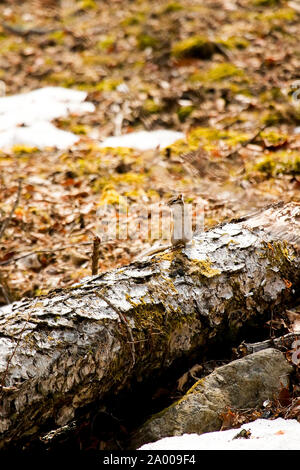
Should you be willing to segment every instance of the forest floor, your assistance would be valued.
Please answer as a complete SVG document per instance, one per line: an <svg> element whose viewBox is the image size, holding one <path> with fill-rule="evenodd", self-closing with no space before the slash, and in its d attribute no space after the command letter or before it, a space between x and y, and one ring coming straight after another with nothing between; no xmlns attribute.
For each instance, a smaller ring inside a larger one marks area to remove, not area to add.
<svg viewBox="0 0 300 470"><path fill-rule="evenodd" d="M1 234L0 247L0 305L28 296L38 296L53 288L69 286L91 273L91 257L93 234L100 233L112 215L101 209L120 204L124 212L118 215L118 225L124 225L127 211L131 212L130 223L137 224L137 213L147 207L157 214L170 197L180 192L197 208L203 207L205 228L280 200L300 201L300 94L299 65L300 6L298 1L270 0L159 0L122 1L64 0L56 10L47 7L54 1L42 0L18 2L6 0L0 3L0 78L5 84L7 96L51 85L86 90L97 111L83 116L74 115L56 120L57 127L81 135L80 142L68 150L43 149L16 146L9 152L0 151L0 220L9 222ZM123 148L100 148L97 142L115 133L118 125L123 134L139 130L171 129L184 132L187 137L167 148L145 151ZM101 243L99 272L130 263L140 252L154 243L147 233L141 231L129 239L116 239Z"/></svg>

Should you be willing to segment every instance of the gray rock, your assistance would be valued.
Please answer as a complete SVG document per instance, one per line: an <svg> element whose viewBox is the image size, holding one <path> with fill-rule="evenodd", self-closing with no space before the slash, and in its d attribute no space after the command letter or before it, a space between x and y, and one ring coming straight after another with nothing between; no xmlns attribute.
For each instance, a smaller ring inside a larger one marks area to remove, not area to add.
<svg viewBox="0 0 300 470"><path fill-rule="evenodd" d="M286 360L283 353L273 348L269 348L247 356L215 369L210 375L197 381L184 397L161 412L155 415L142 425L133 437L132 446L136 448L144 444L158 440L164 437L195 433L200 434L207 432L216 431L220 429L222 422L220 414L228 408L232 409L246 409L262 405L265 400L275 398L283 386L289 386L289 375L293 368Z"/></svg>

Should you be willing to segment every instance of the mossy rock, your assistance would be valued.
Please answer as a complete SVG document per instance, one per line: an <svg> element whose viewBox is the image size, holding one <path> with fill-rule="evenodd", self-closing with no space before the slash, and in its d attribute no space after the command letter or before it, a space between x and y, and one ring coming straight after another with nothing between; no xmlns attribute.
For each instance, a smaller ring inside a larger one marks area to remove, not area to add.
<svg viewBox="0 0 300 470"><path fill-rule="evenodd" d="M197 35L175 43L172 48L172 56L177 59L187 58L191 58L208 59L215 53L217 49L216 44L204 36Z"/></svg>

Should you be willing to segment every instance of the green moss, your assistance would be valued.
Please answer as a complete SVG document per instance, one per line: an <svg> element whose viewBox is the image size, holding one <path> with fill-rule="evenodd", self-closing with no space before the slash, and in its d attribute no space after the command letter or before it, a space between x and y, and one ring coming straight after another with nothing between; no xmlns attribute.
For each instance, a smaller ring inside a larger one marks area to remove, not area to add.
<svg viewBox="0 0 300 470"><path fill-rule="evenodd" d="M281 21L285 21L289 22L295 20L296 18L296 12L294 9L290 8L282 8L275 11L261 14L259 17L260 21L265 21L272 22L277 20Z"/></svg>
<svg viewBox="0 0 300 470"><path fill-rule="evenodd" d="M270 242L264 242L264 248L261 254L262 257L268 259L272 267L279 271L282 277L290 278L291 272L291 263L295 256L294 252L291 247L287 245L286 241L282 241Z"/></svg>
<svg viewBox="0 0 300 470"><path fill-rule="evenodd" d="M122 19L121 25L124 26L130 26L137 25L145 21L145 14L140 12L134 15L131 15L123 20Z"/></svg>
<svg viewBox="0 0 300 470"><path fill-rule="evenodd" d="M107 78L105 79L104 79L96 85L95 89L98 91L101 91L106 92L115 90L119 84L123 82L122 81L121 79L111 78Z"/></svg>
<svg viewBox="0 0 300 470"><path fill-rule="evenodd" d="M113 182L119 183L132 184L142 185L144 181L146 175L142 174L135 173L127 172L129 173L119 174L113 175L111 178Z"/></svg>
<svg viewBox="0 0 300 470"><path fill-rule="evenodd" d="M226 143L228 147L233 147L249 139L249 134L228 130L220 130L212 128L199 127L192 130L188 135L186 139L181 139L177 141L169 147L172 153L176 155L193 151L198 149L200 144L207 151L213 150L218 147L219 139Z"/></svg>
<svg viewBox="0 0 300 470"><path fill-rule="evenodd" d="M258 160L250 170L258 171L264 174L269 177L274 177L280 174L300 175L300 152L294 151L280 151L278 152L271 152L266 155Z"/></svg>
<svg viewBox="0 0 300 470"><path fill-rule="evenodd" d="M286 98L283 94L281 89L278 87L273 87L263 92L259 95L259 98L262 103L269 103L274 101L278 102L281 101L286 100Z"/></svg>
<svg viewBox="0 0 300 470"><path fill-rule="evenodd" d="M83 125L78 124L71 127L70 130L77 135L86 135L88 132L87 128Z"/></svg>
<svg viewBox="0 0 300 470"><path fill-rule="evenodd" d="M133 301L129 294L127 293L126 292L125 297L128 303L129 302L133 307L137 307L141 304L137 303L133 302Z"/></svg>
<svg viewBox="0 0 300 470"><path fill-rule="evenodd" d="M253 5L258 6L274 6L279 5L281 0L252 0Z"/></svg>
<svg viewBox="0 0 300 470"><path fill-rule="evenodd" d="M269 176L273 175L276 165L274 159L269 155L262 157L261 160L256 163L253 169L256 171L260 171L260 172L264 173Z"/></svg>
<svg viewBox="0 0 300 470"><path fill-rule="evenodd" d="M267 141L268 145L272 145L277 146L287 141L288 139L288 135L274 131L262 131L260 134L261 138L266 141Z"/></svg>
<svg viewBox="0 0 300 470"><path fill-rule="evenodd" d="M127 157L131 157L136 160L136 155L137 151L135 149L124 147L112 147L114 148L108 147L102 147L97 149L100 153L100 154L104 156L108 156L110 160L113 157L121 157L126 159Z"/></svg>
<svg viewBox="0 0 300 470"><path fill-rule="evenodd" d="M161 8L160 12L164 14L166 13L170 13L179 11L183 9L183 7L179 2L175 1L171 1L166 5Z"/></svg>
<svg viewBox="0 0 300 470"><path fill-rule="evenodd" d="M192 82L211 82L222 81L222 80L234 77L244 77L245 75L244 70L240 69L233 64L229 63L221 63L211 67L208 71L204 72L195 72L188 78Z"/></svg>
<svg viewBox="0 0 300 470"><path fill-rule="evenodd" d="M48 35L48 39L54 41L56 44L61 45L64 43L65 36L65 32L60 30L52 32Z"/></svg>
<svg viewBox="0 0 300 470"><path fill-rule="evenodd" d="M147 114L154 114L159 112L162 110L162 106L159 103L152 99L148 99L144 102L142 110Z"/></svg>
<svg viewBox="0 0 300 470"><path fill-rule="evenodd" d="M285 121L284 117L281 111L279 110L274 109L269 111L264 112L262 117L261 119L261 123L267 126L271 126L276 125Z"/></svg>
<svg viewBox="0 0 300 470"><path fill-rule="evenodd" d="M235 94L240 94L245 96L252 97L253 95L253 94L249 88L239 84L232 82L231 82L227 85L232 94L237 95ZM243 120L242 115L241 113L238 120Z"/></svg>
<svg viewBox="0 0 300 470"><path fill-rule="evenodd" d="M116 41L116 38L112 35L107 35L97 42L96 47L98 50L103 51L103 50L105 51L112 48L114 45Z"/></svg>
<svg viewBox="0 0 300 470"><path fill-rule="evenodd" d="M212 56L216 49L215 44L208 39L208 38L204 36L197 35L178 42L173 45L172 49L172 53L173 57L180 59L181 58L194 58L192 57L198 58L207 59Z"/></svg>
<svg viewBox="0 0 300 470"><path fill-rule="evenodd" d="M244 71L240 69L233 64L229 63L223 63L215 66L210 69L207 73L207 79L211 81L216 81L223 80L223 79L235 76L244 76Z"/></svg>
<svg viewBox="0 0 300 470"><path fill-rule="evenodd" d="M189 275L194 275L198 276L200 275L207 278L210 278L215 276L221 274L220 270L212 267L212 263L210 259L206 258L205 260L191 259L191 260L182 255L181 251L180 253L181 248L179 246L178 250L167 253L161 254L160 258L165 261L170 261L171 265L169 269L172 273L172 266L176 267L178 263L181 265L181 268L185 268Z"/></svg>
<svg viewBox="0 0 300 470"><path fill-rule="evenodd" d="M227 145L231 147L237 144L245 141L249 138L248 134L231 131L222 131L217 129L213 129L209 127L197 127L188 134L187 138L178 140L168 147L173 155L179 155L184 153L191 152L198 149L200 145L204 148L204 150L210 151L218 148L218 141L222 140L226 141Z"/></svg>
<svg viewBox="0 0 300 470"><path fill-rule="evenodd" d="M221 272L220 270L212 267L212 265L211 261L208 257L206 260L202 260L192 259L193 266L190 270L190 274L200 273L203 276L209 278L213 277L222 273Z"/></svg>
<svg viewBox="0 0 300 470"><path fill-rule="evenodd" d="M84 10L88 10L95 9L97 8L97 4L95 0L81 0L79 3L80 8Z"/></svg>
<svg viewBox="0 0 300 470"><path fill-rule="evenodd" d="M62 71L60 72L54 72L47 77L47 81L52 84L55 84L64 87L68 88L74 86L76 82L74 77L70 72L66 71Z"/></svg>
<svg viewBox="0 0 300 470"><path fill-rule="evenodd" d="M184 122L186 118L190 116L192 113L194 109L194 107L190 105L191 106L182 106L177 110L177 114L180 121L180 122Z"/></svg>
<svg viewBox="0 0 300 470"><path fill-rule="evenodd" d="M144 33L140 33L137 38L137 42L139 49L143 50L150 47L153 48L154 48L159 44L158 40L154 37L148 34Z"/></svg>
<svg viewBox="0 0 300 470"><path fill-rule="evenodd" d="M17 39L9 37L7 40L3 40L3 44L1 44L0 53L5 54L3 53L12 52L19 52L19 51L24 49L29 44L24 43L24 41L20 42Z"/></svg>
<svg viewBox="0 0 300 470"><path fill-rule="evenodd" d="M100 204L102 205L105 203L110 204L114 204L119 202L119 198L125 198L118 193L120 192L125 193L128 195L141 191L144 183L145 175L143 174L127 172L129 173L117 174L112 175L98 178L93 184L93 191L97 193L99 192L103 192L102 197L103 201L106 201ZM86 174L95 173L96 170L91 161L90 165L84 164L85 172ZM93 168L90 169L95 171L89 171L89 166ZM117 186L118 191L115 189Z"/></svg>
<svg viewBox="0 0 300 470"><path fill-rule="evenodd" d="M216 39L216 43L221 45L227 48L228 49L244 49L248 47L249 45L249 41L242 37L234 36L232 36L226 39L221 39L223 38Z"/></svg>
<svg viewBox="0 0 300 470"><path fill-rule="evenodd" d="M97 205L99 206L110 205L119 205L122 209L126 210L127 206L127 204L126 199L117 192L112 185L107 185L103 190L99 201Z"/></svg>
<svg viewBox="0 0 300 470"><path fill-rule="evenodd" d="M106 54L103 52L100 54L91 54L90 50L88 53L85 50L82 56L82 60L84 65L102 65L106 66L111 67L115 66L115 59L112 54Z"/></svg>
<svg viewBox="0 0 300 470"><path fill-rule="evenodd" d="M15 145L14 147L13 145L12 152L15 153L17 155L29 154L34 153L39 151L39 149L35 147L30 147L23 145Z"/></svg>

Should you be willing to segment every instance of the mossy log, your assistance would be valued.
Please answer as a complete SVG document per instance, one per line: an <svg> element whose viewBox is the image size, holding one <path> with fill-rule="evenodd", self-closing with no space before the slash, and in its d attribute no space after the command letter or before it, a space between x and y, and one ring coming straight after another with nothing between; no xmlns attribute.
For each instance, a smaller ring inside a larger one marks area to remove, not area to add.
<svg viewBox="0 0 300 470"><path fill-rule="evenodd" d="M270 318L271 312L292 302L299 290L300 278L300 205L296 203L278 203L246 217L223 224L195 236L190 247L168 249L142 261L86 279L72 288L54 291L47 295L34 299L25 299L4 308L0 314L0 381L1 385L0 432L0 445L2 449L12 444L19 446L52 429L69 423L77 411L86 405L103 400L129 386L133 380L141 381L157 377L178 359L188 356L214 340L229 334L234 339L243 326Z"/></svg>

